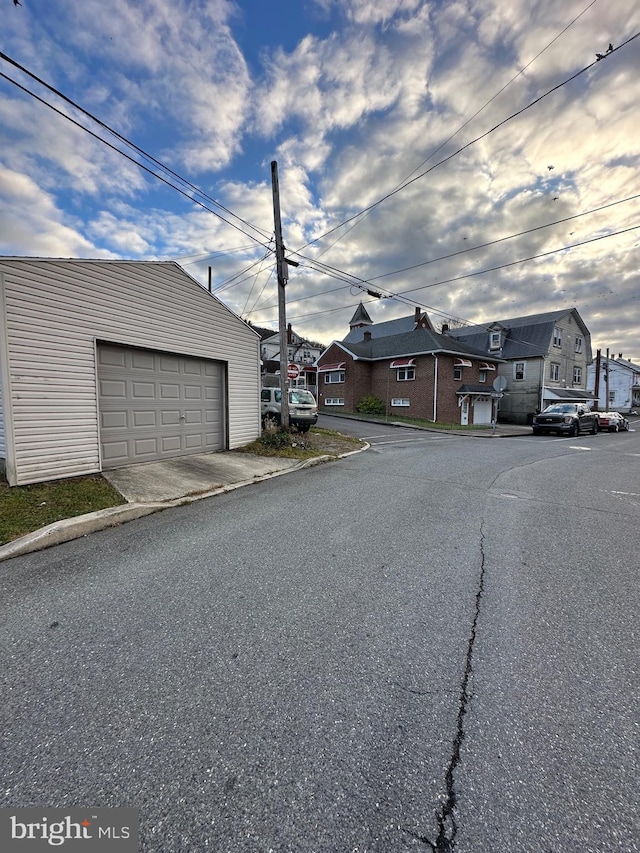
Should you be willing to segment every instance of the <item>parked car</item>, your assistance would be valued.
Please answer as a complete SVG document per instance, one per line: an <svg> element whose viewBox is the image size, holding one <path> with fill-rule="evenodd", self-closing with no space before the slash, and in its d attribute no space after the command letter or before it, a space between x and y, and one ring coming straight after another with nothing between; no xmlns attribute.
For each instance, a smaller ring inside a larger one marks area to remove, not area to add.
<svg viewBox="0 0 640 853"><path fill-rule="evenodd" d="M318 414L318 406L312 393L305 389L294 388L289 390L289 417L290 425L295 426L301 432L307 432L311 426L317 424ZM281 392L279 388L261 388L261 414L263 425L268 418L279 424L281 420Z"/></svg>
<svg viewBox="0 0 640 853"><path fill-rule="evenodd" d="M599 424L600 430L607 430L611 432L625 431L629 431L629 421L622 414L615 412L598 412Z"/></svg>
<svg viewBox="0 0 640 853"><path fill-rule="evenodd" d="M541 413L537 414L533 419L532 429L534 434L555 433L576 436L582 431L587 431L593 434L597 434L599 427L598 415L590 410L586 405L577 403L558 403L549 406Z"/></svg>

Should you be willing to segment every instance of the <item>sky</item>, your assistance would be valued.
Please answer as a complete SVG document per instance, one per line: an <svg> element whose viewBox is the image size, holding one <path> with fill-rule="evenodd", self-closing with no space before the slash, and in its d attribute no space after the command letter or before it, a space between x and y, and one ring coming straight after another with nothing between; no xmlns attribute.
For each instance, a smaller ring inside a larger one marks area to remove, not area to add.
<svg viewBox="0 0 640 853"><path fill-rule="evenodd" d="M278 303L274 256L274 206L271 162L276 161L284 243L291 265L285 292L287 319L299 334L325 345L346 335L350 318L361 300L376 323L425 309L438 329L442 322L480 324L575 306L591 333L592 347L640 363L640 6L633 0L254 0L19 0L0 0L0 254L14 256L174 260L237 313L256 325L278 328Z"/></svg>

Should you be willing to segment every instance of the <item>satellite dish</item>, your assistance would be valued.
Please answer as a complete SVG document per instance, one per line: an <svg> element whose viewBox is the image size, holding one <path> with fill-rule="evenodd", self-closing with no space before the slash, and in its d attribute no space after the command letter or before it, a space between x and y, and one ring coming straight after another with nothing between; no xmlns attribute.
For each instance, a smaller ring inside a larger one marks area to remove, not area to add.
<svg viewBox="0 0 640 853"><path fill-rule="evenodd" d="M500 392L504 391L507 385L507 379L503 376L497 376L493 383L493 387L495 391Z"/></svg>

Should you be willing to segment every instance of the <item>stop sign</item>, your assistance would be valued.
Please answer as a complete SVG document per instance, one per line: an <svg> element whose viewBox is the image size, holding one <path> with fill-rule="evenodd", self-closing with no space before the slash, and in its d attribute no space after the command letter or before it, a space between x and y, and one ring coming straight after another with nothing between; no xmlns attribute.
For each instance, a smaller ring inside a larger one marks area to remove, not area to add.
<svg viewBox="0 0 640 853"><path fill-rule="evenodd" d="M297 379L300 374L300 367L296 364L288 364L287 375L289 379Z"/></svg>

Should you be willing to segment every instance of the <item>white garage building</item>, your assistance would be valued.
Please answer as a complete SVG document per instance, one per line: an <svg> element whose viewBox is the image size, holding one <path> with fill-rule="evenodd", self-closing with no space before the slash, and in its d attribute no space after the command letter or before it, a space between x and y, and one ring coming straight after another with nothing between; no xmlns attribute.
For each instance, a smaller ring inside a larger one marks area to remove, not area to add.
<svg viewBox="0 0 640 853"><path fill-rule="evenodd" d="M89 474L124 465L233 448L255 439L260 433L259 390L259 335L173 262L34 259L0 257L0 461L10 486Z"/></svg>

